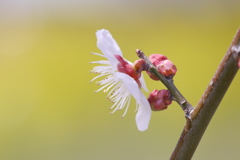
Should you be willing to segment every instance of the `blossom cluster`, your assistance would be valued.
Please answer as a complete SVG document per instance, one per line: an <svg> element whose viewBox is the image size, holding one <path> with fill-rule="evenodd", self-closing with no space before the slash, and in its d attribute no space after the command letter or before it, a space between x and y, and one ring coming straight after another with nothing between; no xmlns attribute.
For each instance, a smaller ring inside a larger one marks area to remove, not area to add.
<svg viewBox="0 0 240 160"><path fill-rule="evenodd" d="M113 111L110 113L114 113L115 111L124 109L123 118L127 112L130 105L130 101L132 96L136 101L136 123L139 131L145 131L148 127L150 121L151 115L151 111L158 111L166 109L168 105L172 103L173 98L171 94L168 90L155 90L149 94L148 100L140 89L142 88L146 91L148 91L145 82L143 78L142 71L146 71L150 78L154 80L158 80L158 78L146 69L146 63L143 59L139 59L132 63L125 59L124 58L120 49L118 45L108 30L103 29L96 32L97 40L97 46L103 54L95 53L91 54L99 56L106 58L108 60L103 60L91 62L92 63L99 64L99 66L95 66L91 72L99 74L91 80L91 82L102 77L101 81L96 82L103 87L94 92L105 91L103 92L108 92L107 97L114 104L109 108ZM172 79L175 74L177 70L175 65L163 55L158 54L150 55L149 60L155 65L159 72L167 78Z"/></svg>

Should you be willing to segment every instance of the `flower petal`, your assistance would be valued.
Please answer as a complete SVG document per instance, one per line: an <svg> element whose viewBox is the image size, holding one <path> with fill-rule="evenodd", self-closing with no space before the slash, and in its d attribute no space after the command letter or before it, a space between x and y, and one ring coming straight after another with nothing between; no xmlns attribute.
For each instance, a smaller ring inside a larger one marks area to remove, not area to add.
<svg viewBox="0 0 240 160"><path fill-rule="evenodd" d="M143 77L143 73L139 79L141 84L141 86L146 92L148 92L148 91L145 81Z"/></svg>
<svg viewBox="0 0 240 160"><path fill-rule="evenodd" d="M115 72L115 74L114 75L120 79L121 79L121 80L124 84L130 93L131 93L138 103L140 102L140 94L141 92L138 86L138 85L134 79L128 75L120 72Z"/></svg>
<svg viewBox="0 0 240 160"><path fill-rule="evenodd" d="M123 73L117 72L116 71L115 76L121 79L128 89L128 90L133 96L136 100L139 105L139 108L136 117L136 121L138 129L138 130L143 131L145 131L148 127L150 121L151 115L151 109L150 105L148 101L144 95L139 88L138 85L135 80L131 77Z"/></svg>
<svg viewBox="0 0 240 160"><path fill-rule="evenodd" d="M148 127L150 121L151 115L151 109L149 104L147 100L143 94L142 92L140 96L141 98L141 102L138 104L140 104L136 117L136 123L139 131L145 131Z"/></svg>
<svg viewBox="0 0 240 160"><path fill-rule="evenodd" d="M117 59L116 59L114 55L118 55L122 56L122 53L118 45L108 30L102 29L103 30L99 30L96 32L97 40L97 45L100 50L101 50L105 57L109 60L111 64L114 68L115 72L117 69L117 64L119 63Z"/></svg>

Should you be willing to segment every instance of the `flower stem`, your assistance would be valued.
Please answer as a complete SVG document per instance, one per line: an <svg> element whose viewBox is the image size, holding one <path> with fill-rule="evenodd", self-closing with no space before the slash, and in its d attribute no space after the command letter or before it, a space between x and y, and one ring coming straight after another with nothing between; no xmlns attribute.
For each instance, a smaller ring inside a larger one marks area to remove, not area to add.
<svg viewBox="0 0 240 160"><path fill-rule="evenodd" d="M182 109L185 113L185 116L190 119L191 119L190 114L193 109L193 108L190 103L186 100L176 87L174 84L172 79L168 79L160 73L159 73L157 69L150 61L140 49L137 49L136 52L139 58L143 59L146 63L146 65L145 67L148 72L150 72L156 76L168 89L174 98L175 101L180 105Z"/></svg>

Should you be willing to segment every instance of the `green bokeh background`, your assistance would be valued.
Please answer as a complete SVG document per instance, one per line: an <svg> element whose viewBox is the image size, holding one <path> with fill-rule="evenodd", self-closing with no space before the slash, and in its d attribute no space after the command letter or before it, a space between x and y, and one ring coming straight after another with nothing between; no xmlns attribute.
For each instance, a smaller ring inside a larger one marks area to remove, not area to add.
<svg viewBox="0 0 240 160"><path fill-rule="evenodd" d="M100 52L96 46L95 30L104 28L109 30L119 45L126 59L133 62L136 58L135 49L142 49L146 55L157 53L166 55L177 66L178 71L174 79L176 85L182 93L192 104L196 105L204 91L231 42L236 31L240 24L240 1L231 0L227 1L222 0L194 1L187 0L181 1L140 1L134 0L112 1L108 0L96 1L54 1L2 0L0 6L0 159L5 160L104 160L108 159L119 160L148 160L164 160L169 158L177 142L185 122L184 115L177 103L173 103L167 110L160 112L153 112L148 131L138 132L135 122L135 102L131 101L131 106L126 116L121 119L122 111L109 115L109 108L112 104L105 98L106 94L100 92L95 95L93 91L99 88L95 83L91 84L88 82L96 75L89 73L93 66L88 63L102 58L92 55L89 52ZM240 131L239 118L240 106L239 86L240 77L238 73L209 126L193 157L194 160L213 159L223 160L228 159L234 160L240 158L239 153ZM153 81L145 75L145 79L149 90L166 88L159 82Z"/></svg>

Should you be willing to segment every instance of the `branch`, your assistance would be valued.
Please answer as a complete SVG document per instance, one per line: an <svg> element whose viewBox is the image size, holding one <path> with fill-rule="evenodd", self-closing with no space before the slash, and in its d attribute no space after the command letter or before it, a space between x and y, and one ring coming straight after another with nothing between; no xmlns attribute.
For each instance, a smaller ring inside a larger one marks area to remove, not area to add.
<svg viewBox="0 0 240 160"><path fill-rule="evenodd" d="M170 160L190 160L192 157L206 129L210 121L213 116L230 85L236 74L238 70L238 63L240 60L240 28L237 32L231 45L219 66L216 72L207 88L199 102L195 108L191 113L191 117L192 121L187 121L187 122L183 130L179 140L174 151L171 156Z"/></svg>
<svg viewBox="0 0 240 160"><path fill-rule="evenodd" d="M193 109L192 105L187 101L179 91L174 84L172 79L167 79L166 77L159 73L157 69L150 61L140 49L137 49L136 52L139 58L143 59L146 63L146 70L147 70L155 75L168 89L174 98L175 101L180 105L182 109L185 113L185 117L189 119L191 119L190 114Z"/></svg>

